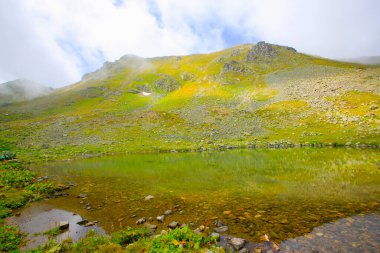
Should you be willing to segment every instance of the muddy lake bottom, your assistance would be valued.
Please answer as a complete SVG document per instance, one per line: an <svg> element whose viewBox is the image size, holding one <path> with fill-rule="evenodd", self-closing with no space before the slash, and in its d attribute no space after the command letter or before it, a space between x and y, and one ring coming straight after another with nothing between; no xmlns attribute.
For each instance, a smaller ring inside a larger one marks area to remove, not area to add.
<svg viewBox="0 0 380 253"><path fill-rule="evenodd" d="M308 149L299 149L277 150L248 150L208 153L130 155L119 157L101 157L74 161L34 164L33 168L41 176L48 176L63 183L70 183L76 185L67 190L68 196L52 199L36 205L48 205L47 210L65 210L93 221L99 221L97 229L110 233L129 226L137 228L136 221L143 217L155 219L147 222L158 226L158 232L166 228L171 221L188 224L193 223L195 228L204 225L214 229L216 219L221 221L229 227L225 234L244 238L252 242L259 242L262 235L266 234L275 242L280 245L281 252L380 252L380 154L378 149L340 149L336 148ZM156 217L163 214L167 210L171 210L173 214L165 216L164 222L157 222ZM144 200L149 194L155 197L149 200ZM14 222L20 222L23 213ZM78 198L81 193L84 198Z"/></svg>

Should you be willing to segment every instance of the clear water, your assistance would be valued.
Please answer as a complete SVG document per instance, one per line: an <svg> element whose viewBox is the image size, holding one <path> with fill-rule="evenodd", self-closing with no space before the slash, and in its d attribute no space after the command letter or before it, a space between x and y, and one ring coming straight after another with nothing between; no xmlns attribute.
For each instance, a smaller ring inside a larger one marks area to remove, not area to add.
<svg viewBox="0 0 380 253"><path fill-rule="evenodd" d="M72 188L68 197L49 200L49 204L77 213L89 219L99 221L99 225L109 232L128 226L136 226L135 221L142 217L156 217L169 208L174 213L166 218L164 223L150 222L159 225L159 229L165 229L172 220L188 224L192 222L197 226L206 225L213 229L215 220L219 219L229 226L228 234L242 237L254 241L259 241L260 236L266 234L279 243L285 240L302 236L312 232L314 228L351 216L377 213L380 209L380 150L338 149L318 149L251 150L205 153L128 155L120 157L103 157L63 162L56 162L34 165L39 174L52 176L64 183L74 182L78 185ZM83 199L75 197L80 193L87 193L89 198ZM143 199L152 194L155 198L149 201ZM89 202L94 210L84 209Z"/></svg>

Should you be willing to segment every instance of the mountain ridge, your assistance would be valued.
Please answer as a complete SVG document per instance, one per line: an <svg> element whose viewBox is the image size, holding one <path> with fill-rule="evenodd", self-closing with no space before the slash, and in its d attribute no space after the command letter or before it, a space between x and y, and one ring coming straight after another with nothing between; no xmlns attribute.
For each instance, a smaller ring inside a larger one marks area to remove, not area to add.
<svg viewBox="0 0 380 253"><path fill-rule="evenodd" d="M2 137L0 141L11 143L23 153L29 149L49 157L59 157L65 154L136 152L155 152L161 150L183 150L216 149L224 146L241 147L267 145L275 143L322 143L379 145L379 108L380 67L341 62L302 54L289 47L260 42L256 44L245 44L208 54L146 58L128 55L112 63L105 63L103 67L85 76L80 82L56 90L50 95L0 109L0 114L8 116L0 118L0 129L12 137Z"/></svg>

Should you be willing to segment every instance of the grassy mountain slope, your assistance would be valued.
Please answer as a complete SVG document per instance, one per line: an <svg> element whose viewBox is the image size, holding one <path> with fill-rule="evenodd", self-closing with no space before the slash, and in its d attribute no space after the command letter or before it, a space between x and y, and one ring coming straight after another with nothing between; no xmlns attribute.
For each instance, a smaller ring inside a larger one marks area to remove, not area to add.
<svg viewBox="0 0 380 253"><path fill-rule="evenodd" d="M380 114L380 67L338 62L297 53L294 49L265 43L245 44L210 54L153 58L147 59L128 55L113 63L106 62L101 69L84 76L81 82L57 90L49 96L30 101L0 107L0 142L6 143L23 152L51 158L73 154L90 153L134 152L181 149L217 148L224 146L266 145L270 143L281 142L303 143L307 142L380 144Z"/></svg>

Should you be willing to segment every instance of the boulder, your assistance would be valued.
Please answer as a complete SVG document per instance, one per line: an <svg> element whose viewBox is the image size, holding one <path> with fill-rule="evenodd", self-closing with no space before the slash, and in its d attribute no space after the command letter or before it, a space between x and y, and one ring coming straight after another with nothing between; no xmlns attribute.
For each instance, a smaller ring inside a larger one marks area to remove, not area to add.
<svg viewBox="0 0 380 253"><path fill-rule="evenodd" d="M232 245L235 250L241 250L244 246L246 242L246 240L241 238L237 238L235 237L231 239L229 243L231 244L229 245Z"/></svg>
<svg viewBox="0 0 380 253"><path fill-rule="evenodd" d="M146 218L144 217L142 218L141 218L136 221L136 225L144 224L146 222Z"/></svg>
<svg viewBox="0 0 380 253"><path fill-rule="evenodd" d="M178 227L179 225L179 223L175 221L171 221L173 222L169 223L168 227L172 229L174 229Z"/></svg>

